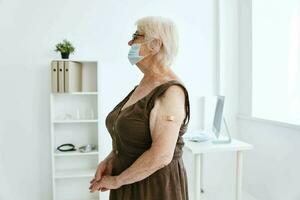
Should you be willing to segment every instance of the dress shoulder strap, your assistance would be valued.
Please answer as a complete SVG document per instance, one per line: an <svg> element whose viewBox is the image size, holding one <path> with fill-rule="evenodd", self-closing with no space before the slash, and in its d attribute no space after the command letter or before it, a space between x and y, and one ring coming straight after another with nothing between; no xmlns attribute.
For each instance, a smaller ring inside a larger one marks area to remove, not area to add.
<svg viewBox="0 0 300 200"><path fill-rule="evenodd" d="M185 100L186 116L184 120L184 124L187 125L190 119L190 110L189 95L187 90L185 86L182 82L175 80L171 80L159 86L150 97L148 100L147 105L146 104L148 114L150 114L151 111L154 106L155 102L156 99L163 95L166 90L171 86L173 85L177 85L184 89L185 96Z"/></svg>

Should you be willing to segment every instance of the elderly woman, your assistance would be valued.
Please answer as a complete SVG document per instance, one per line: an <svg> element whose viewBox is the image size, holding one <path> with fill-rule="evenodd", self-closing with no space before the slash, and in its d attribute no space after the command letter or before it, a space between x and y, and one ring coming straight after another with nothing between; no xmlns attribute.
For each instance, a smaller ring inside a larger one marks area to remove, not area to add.
<svg viewBox="0 0 300 200"><path fill-rule="evenodd" d="M188 93L184 85L170 67L177 53L178 47L178 37L176 28L173 22L168 19L160 17L146 17L136 21L137 29L132 38L128 43L130 47L128 57L131 64L135 64L144 75L139 84L135 86L133 90L109 113L106 119L106 126L112 138L112 151L98 166L94 179L90 181L91 185L90 188L91 192L98 190L105 191L110 189L110 200L184 200L188 199L187 177L182 158L182 148L184 144L182 136L186 131L190 116Z"/></svg>

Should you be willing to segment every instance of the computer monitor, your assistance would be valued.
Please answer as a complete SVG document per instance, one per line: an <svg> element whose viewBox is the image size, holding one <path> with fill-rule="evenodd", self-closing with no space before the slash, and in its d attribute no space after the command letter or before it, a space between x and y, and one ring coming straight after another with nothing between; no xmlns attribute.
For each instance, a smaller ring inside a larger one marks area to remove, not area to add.
<svg viewBox="0 0 300 200"><path fill-rule="evenodd" d="M216 137L219 138L221 127L223 115L223 111L225 98L226 97L218 95L217 98L215 111L213 123L212 130Z"/></svg>
<svg viewBox="0 0 300 200"><path fill-rule="evenodd" d="M212 133L208 130L204 132L202 131L204 130L198 131L193 131L193 133L190 132L189 134L184 136L184 138L195 142L203 142L208 140L212 142L212 143L219 144L229 143L231 142L231 138L227 125L225 118L224 116L223 118L223 112L224 106L225 96L216 95L216 100L217 98L216 104L213 121L212 128ZM219 139L221 133L222 121L224 121L224 123L228 137L228 138L223 139Z"/></svg>
<svg viewBox="0 0 300 200"><path fill-rule="evenodd" d="M225 96L218 95L216 96L217 98L215 112L213 124L212 131L216 137L216 140L212 140L213 143L217 144L230 143L231 141L231 137L228 129L227 124L224 117L223 118L223 114L224 106ZM224 123L228 137L227 139L220 140L219 138L221 131L222 119L224 122Z"/></svg>

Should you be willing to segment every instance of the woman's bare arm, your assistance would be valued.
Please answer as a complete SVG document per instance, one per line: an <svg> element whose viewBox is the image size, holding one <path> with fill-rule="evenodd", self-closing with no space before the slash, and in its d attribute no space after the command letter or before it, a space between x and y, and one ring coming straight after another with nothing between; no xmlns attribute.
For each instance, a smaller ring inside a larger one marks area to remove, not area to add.
<svg viewBox="0 0 300 200"><path fill-rule="evenodd" d="M107 162L114 158L115 156L115 154L113 150L107 155L107 157L103 160L100 162Z"/></svg>
<svg viewBox="0 0 300 200"><path fill-rule="evenodd" d="M122 185L130 184L141 180L151 175L151 174L167 165L171 162L178 137L179 130L185 116L185 95L182 88L179 86L170 86L164 94L163 96L157 99L153 108L150 114L150 128L152 140L152 144L150 149L146 151L128 168L116 177L119 184Z"/></svg>
<svg viewBox="0 0 300 200"><path fill-rule="evenodd" d="M101 179L102 175L102 173L105 173L107 169L107 167L110 161L114 158L115 154L113 150L107 155L107 157L99 163L97 169L96 173L94 177L90 182L92 185L95 181L99 181ZM104 167L102 169L102 166L106 166Z"/></svg>

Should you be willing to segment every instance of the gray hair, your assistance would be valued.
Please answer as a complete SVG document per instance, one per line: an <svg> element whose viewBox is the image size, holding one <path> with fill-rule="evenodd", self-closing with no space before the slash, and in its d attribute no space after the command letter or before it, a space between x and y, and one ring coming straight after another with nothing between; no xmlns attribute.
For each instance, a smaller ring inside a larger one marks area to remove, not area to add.
<svg viewBox="0 0 300 200"><path fill-rule="evenodd" d="M172 64L178 52L178 33L177 28L174 22L169 19L158 16L150 16L139 19L136 23L138 32L142 33L145 35L145 39L148 40L153 39L157 39L161 41L161 47L156 56L157 61L164 65L169 66Z"/></svg>

